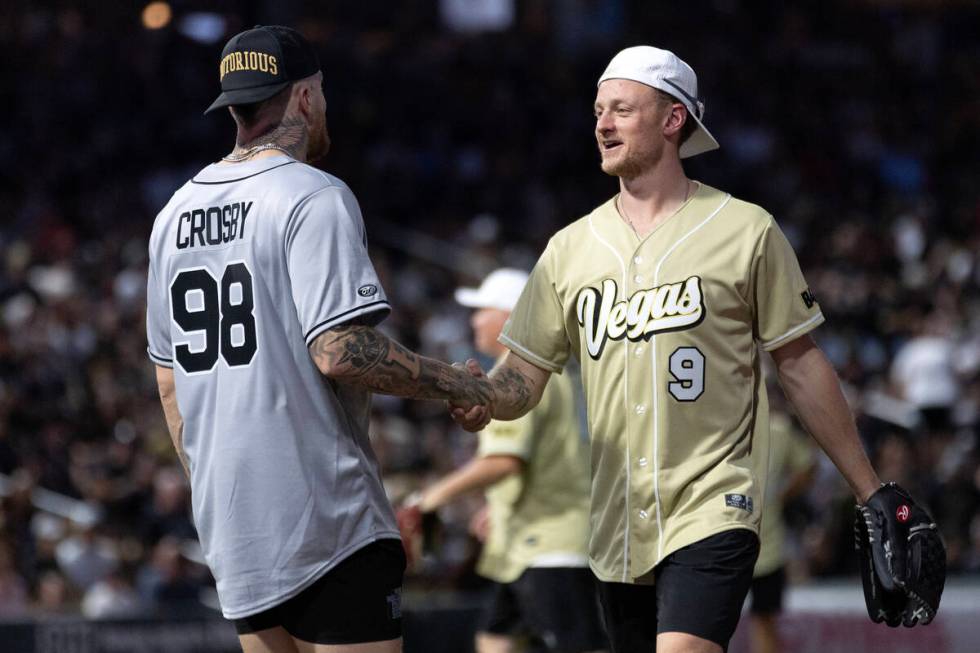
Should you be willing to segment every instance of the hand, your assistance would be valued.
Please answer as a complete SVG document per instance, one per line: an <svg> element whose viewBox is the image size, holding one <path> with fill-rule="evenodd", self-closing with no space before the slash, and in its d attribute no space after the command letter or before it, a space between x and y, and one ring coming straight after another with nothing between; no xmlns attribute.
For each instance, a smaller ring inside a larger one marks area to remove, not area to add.
<svg viewBox="0 0 980 653"><path fill-rule="evenodd" d="M485 542L489 533L490 523L488 506L484 505L481 509L474 513L470 520L468 529L470 534L474 536L479 542Z"/></svg>
<svg viewBox="0 0 980 653"><path fill-rule="evenodd" d="M451 416L461 427L470 432L476 432L485 428L492 418L492 401L487 404L474 404L468 405L464 403L448 402ZM483 380L487 385L489 390L488 395L493 397L493 390L488 378L476 360L468 359L464 367L473 377ZM462 364L456 363L452 367L463 368Z"/></svg>
<svg viewBox="0 0 980 653"><path fill-rule="evenodd" d="M408 571L412 570L421 558L423 547L423 532L422 523L423 517L420 507L420 494L416 492L410 495L396 511L396 519L406 557Z"/></svg>
<svg viewBox="0 0 980 653"><path fill-rule="evenodd" d="M870 496L864 505L858 505L855 526L856 547L860 553L862 582L870 618L877 623L883 622L892 627L931 623L938 609L946 576L946 553L936 525L929 514L914 502L907 492L894 483L887 483Z"/></svg>

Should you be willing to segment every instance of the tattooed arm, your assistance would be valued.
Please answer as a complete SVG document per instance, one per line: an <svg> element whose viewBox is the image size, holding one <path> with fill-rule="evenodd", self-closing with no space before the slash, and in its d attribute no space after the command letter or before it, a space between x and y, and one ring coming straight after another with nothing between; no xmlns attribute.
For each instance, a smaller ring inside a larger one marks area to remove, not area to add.
<svg viewBox="0 0 980 653"><path fill-rule="evenodd" d="M510 351L504 360L493 369L489 376L495 396L493 404L489 409L483 406L463 406L455 402L451 402L451 412L453 419L468 431L478 431L485 427L491 418L503 420L511 420L519 418L537 405L551 374ZM479 366L467 364L471 374L482 376Z"/></svg>
<svg viewBox="0 0 980 653"><path fill-rule="evenodd" d="M357 384L379 393L418 399L442 399L467 408L477 405L488 406L493 403L493 391L487 377L475 376L464 369L413 353L371 326L349 323L328 330L319 335L309 347L311 356L322 374L339 382Z"/></svg>
<svg viewBox="0 0 980 653"><path fill-rule="evenodd" d="M156 374L159 394L164 411L168 429L178 457L184 469L188 479L190 478L189 464L182 443L182 435L183 421L177 404L173 369L156 365Z"/></svg>

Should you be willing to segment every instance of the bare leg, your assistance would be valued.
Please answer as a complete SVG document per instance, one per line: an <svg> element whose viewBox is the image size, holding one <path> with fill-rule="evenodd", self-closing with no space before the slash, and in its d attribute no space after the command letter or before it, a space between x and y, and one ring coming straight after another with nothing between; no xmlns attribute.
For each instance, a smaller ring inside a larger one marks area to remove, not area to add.
<svg viewBox="0 0 980 653"><path fill-rule="evenodd" d="M484 632L478 632L475 637L476 653L513 653L516 649L513 638L501 635Z"/></svg>
<svg viewBox="0 0 980 653"><path fill-rule="evenodd" d="M657 634L656 653L723 653L722 647L715 643L710 641L687 633L675 632L666 632Z"/></svg>
<svg viewBox="0 0 980 653"><path fill-rule="evenodd" d="M402 638L376 642L336 645L316 644L299 640L294 638L295 645L299 653L402 653Z"/></svg>
<svg viewBox="0 0 980 653"><path fill-rule="evenodd" d="M280 626L247 634L238 636L244 653L298 653L293 638Z"/></svg>
<svg viewBox="0 0 980 653"><path fill-rule="evenodd" d="M777 653L780 649L776 614L753 615L750 618L750 629L751 649L752 653Z"/></svg>

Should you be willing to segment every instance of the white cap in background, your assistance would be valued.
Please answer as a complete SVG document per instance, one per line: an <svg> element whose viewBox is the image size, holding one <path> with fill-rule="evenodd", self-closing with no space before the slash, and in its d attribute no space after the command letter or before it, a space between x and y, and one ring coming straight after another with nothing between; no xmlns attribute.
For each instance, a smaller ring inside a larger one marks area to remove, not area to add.
<svg viewBox="0 0 980 653"><path fill-rule="evenodd" d="M490 273L478 288L458 288L455 292L455 299L461 305L472 308L494 308L506 311L512 311L518 300L528 279L528 274L524 271L512 268L501 268Z"/></svg>
<svg viewBox="0 0 980 653"><path fill-rule="evenodd" d="M705 105L698 98L697 77L692 68L672 52L650 46L635 46L623 50L614 56L600 78L598 84L610 79L626 79L647 85L676 97L687 108L689 117L694 119L698 127L680 147L679 154L682 159L719 148L719 144L703 124Z"/></svg>

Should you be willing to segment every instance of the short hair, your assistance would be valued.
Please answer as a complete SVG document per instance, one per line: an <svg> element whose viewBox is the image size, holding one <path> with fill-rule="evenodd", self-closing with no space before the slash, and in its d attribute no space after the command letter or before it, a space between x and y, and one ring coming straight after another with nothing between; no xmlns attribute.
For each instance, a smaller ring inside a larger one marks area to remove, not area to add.
<svg viewBox="0 0 980 653"><path fill-rule="evenodd" d="M698 124L691 114L690 110L688 110L686 119L681 129L679 145L683 145L698 128ZM676 97L659 89L655 89L659 99L662 104L669 104L678 103L683 105L687 108L686 104Z"/></svg>
<svg viewBox="0 0 980 653"><path fill-rule="evenodd" d="M247 131L253 129L264 122L269 122L273 128L279 124L283 117L291 95L292 82L283 89L271 97L259 102L239 105L233 105L229 107L233 117L238 125Z"/></svg>

